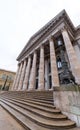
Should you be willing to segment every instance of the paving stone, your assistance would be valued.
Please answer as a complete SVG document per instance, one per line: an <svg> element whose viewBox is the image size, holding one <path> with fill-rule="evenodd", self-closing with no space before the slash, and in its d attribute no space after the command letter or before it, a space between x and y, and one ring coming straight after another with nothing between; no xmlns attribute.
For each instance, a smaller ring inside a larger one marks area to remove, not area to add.
<svg viewBox="0 0 80 130"><path fill-rule="evenodd" d="M0 106L0 130L25 130L12 116Z"/></svg>

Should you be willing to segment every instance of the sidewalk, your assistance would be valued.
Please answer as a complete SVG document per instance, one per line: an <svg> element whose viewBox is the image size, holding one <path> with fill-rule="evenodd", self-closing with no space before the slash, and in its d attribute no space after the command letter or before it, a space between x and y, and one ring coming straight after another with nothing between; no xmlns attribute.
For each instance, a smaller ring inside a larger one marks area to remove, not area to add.
<svg viewBox="0 0 80 130"><path fill-rule="evenodd" d="M0 130L25 130L12 116L0 106Z"/></svg>

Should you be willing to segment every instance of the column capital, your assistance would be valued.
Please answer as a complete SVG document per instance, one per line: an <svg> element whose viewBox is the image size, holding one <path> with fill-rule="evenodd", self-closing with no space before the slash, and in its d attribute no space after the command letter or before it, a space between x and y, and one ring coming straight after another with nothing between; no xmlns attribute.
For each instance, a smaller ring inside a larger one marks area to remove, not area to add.
<svg viewBox="0 0 80 130"><path fill-rule="evenodd" d="M22 62L21 60L20 65L23 64L23 60Z"/></svg>
<svg viewBox="0 0 80 130"><path fill-rule="evenodd" d="M55 40L54 36L51 35L48 40L50 43L50 41L54 41Z"/></svg>
<svg viewBox="0 0 80 130"><path fill-rule="evenodd" d="M29 56L26 58L31 58L31 57L30 53Z"/></svg>
<svg viewBox="0 0 80 130"><path fill-rule="evenodd" d="M45 45L41 44L40 48L44 48L44 46Z"/></svg>
<svg viewBox="0 0 80 130"><path fill-rule="evenodd" d="M66 31L67 31L67 28L65 26L61 28L61 32Z"/></svg>
<svg viewBox="0 0 80 130"><path fill-rule="evenodd" d="M35 49L33 53L33 54L37 53L37 49Z"/></svg>
<svg viewBox="0 0 80 130"><path fill-rule="evenodd" d="M20 66L20 63L18 63L17 66Z"/></svg>
<svg viewBox="0 0 80 130"><path fill-rule="evenodd" d="M25 58L27 59L31 58L31 54L30 54Z"/></svg>
<svg viewBox="0 0 80 130"><path fill-rule="evenodd" d="M25 63L27 61L26 57L23 62Z"/></svg>
<svg viewBox="0 0 80 130"><path fill-rule="evenodd" d="M31 53L30 53L28 57L32 55L34 56L35 53L36 55L37 51L35 48L34 51Z"/></svg>
<svg viewBox="0 0 80 130"><path fill-rule="evenodd" d="M49 41L52 40L52 36L51 35L48 39Z"/></svg>

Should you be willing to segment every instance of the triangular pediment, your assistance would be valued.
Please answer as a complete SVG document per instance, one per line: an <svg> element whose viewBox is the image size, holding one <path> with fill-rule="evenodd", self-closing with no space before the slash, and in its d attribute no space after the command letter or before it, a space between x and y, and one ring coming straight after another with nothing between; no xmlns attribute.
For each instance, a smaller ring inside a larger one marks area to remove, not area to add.
<svg viewBox="0 0 80 130"><path fill-rule="evenodd" d="M19 55L17 59L18 60L22 57L27 50L39 39L42 35L48 31L48 29L49 29L54 26L55 26L56 23L60 21L60 20L64 18L66 20L67 20L68 23L72 29L73 30L75 30L75 28L70 19L65 10L63 10L51 20L44 26L31 37L25 46L22 51Z"/></svg>

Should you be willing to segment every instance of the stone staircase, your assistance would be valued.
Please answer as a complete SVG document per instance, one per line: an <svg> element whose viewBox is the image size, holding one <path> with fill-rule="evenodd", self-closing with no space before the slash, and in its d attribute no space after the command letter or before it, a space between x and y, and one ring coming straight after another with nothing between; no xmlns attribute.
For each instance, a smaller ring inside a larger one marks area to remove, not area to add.
<svg viewBox="0 0 80 130"><path fill-rule="evenodd" d="M69 120L66 116L62 114L60 110L55 107L53 103L53 92L51 91L30 91L26 92L20 91L9 91L0 94L0 102L1 106L11 114L26 130L66 130L64 129L74 130L76 127L76 125L74 121Z"/></svg>

